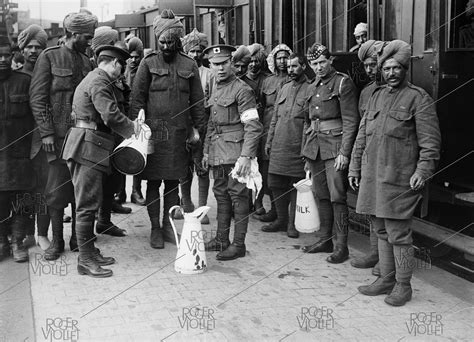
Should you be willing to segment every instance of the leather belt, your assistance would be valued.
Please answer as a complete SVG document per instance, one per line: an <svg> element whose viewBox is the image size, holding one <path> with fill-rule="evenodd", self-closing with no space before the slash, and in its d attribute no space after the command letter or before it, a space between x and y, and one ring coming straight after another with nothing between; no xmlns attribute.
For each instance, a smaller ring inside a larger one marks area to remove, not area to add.
<svg viewBox="0 0 474 342"><path fill-rule="evenodd" d="M236 124L226 125L218 125L214 124L214 127L217 134L227 133L231 132L240 131L244 131L243 125L240 123Z"/></svg>
<svg viewBox="0 0 474 342"><path fill-rule="evenodd" d="M342 129L342 119L340 118L335 118L337 119L332 119L324 120L316 119L311 121L311 127L310 127L313 132L320 132L333 130L338 129Z"/></svg>
<svg viewBox="0 0 474 342"><path fill-rule="evenodd" d="M78 128L88 129L97 130L97 123L95 122L88 121L84 120L76 119L75 123L75 127Z"/></svg>

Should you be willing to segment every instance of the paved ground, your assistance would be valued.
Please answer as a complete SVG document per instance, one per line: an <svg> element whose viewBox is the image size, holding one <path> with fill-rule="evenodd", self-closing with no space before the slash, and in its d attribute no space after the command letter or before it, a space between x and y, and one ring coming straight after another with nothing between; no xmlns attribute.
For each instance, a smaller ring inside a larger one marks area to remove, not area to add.
<svg viewBox="0 0 474 342"><path fill-rule="evenodd" d="M474 335L474 292L472 284L419 260L413 281L414 297L406 306L399 308L390 307L383 302L384 296L366 297L358 294L356 286L374 281L369 270L353 269L348 262L338 265L328 264L325 260L327 254L308 255L301 252L300 247L313 241L311 234L292 240L282 233L267 234L260 231L261 223L251 218L247 243L247 257L227 262L220 262L215 259L215 253L207 253L208 271L198 275L182 275L173 271L177 248L169 243L164 250L154 250L148 246L149 226L146 209L132 205L133 213L129 216L115 214L112 221L129 231L127 238L100 236L97 244L105 256L115 256L118 262L112 266L114 277L104 279L94 279L76 274L76 254L67 251L63 259L50 264L44 261L38 247L30 249L30 265L16 265L10 260L0 264L0 330L0 341L168 341L273 341L340 340L361 341L437 340L465 341L472 340ZM350 232L350 250L352 256L358 255L368 243L368 238L357 233ZM202 226L207 231L215 230L215 201L211 195L211 226ZM66 235L71 231L67 224Z"/></svg>

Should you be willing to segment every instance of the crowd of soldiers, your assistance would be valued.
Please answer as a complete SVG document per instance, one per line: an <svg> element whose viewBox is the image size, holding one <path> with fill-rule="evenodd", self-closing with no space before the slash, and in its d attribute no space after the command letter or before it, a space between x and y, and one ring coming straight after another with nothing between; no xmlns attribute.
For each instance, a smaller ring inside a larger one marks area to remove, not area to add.
<svg viewBox="0 0 474 342"><path fill-rule="evenodd" d="M205 246L206 250L217 251L217 260L231 260L246 256L245 241L250 214L266 224L260 229L268 233L285 231L290 239L300 237L295 227L296 192L293 186L310 172L321 223L316 242L302 249L307 253L330 253L326 262L340 264L349 258L347 190L359 191L356 212L370 216L371 223L369 254L350 262L356 268L372 268L377 278L373 284L359 287L360 293L371 296L387 294L386 303L397 306L404 305L412 297L411 280L414 257L410 224L423 187L434 172L439 158L440 134L433 100L425 91L406 81L412 47L401 40L386 42L367 39L367 24L358 24L354 33L359 44L350 50L357 53L371 82L360 93L349 76L334 69L331 53L323 44L315 43L304 54L293 52L286 44L278 44L267 57L264 47L257 43L247 46L209 45L206 35L194 30L184 37L184 26L171 10L163 10L152 23L159 49L144 56L143 44L138 37L128 37L124 43L118 40L118 32L109 27L97 27L97 17L86 11L68 14L64 21L65 36L61 45L46 48L47 35L41 27L33 25L21 32L17 41L25 59L23 69L11 71L12 49L7 37L0 37L1 134L0 165L0 258L9 257L11 248L14 260L20 262L28 260L25 236L34 234L36 220L38 241L46 260L55 260L64 252L63 223L65 207L72 205L72 232L69 249L79 252L77 268L79 273L95 277L111 277L112 270L101 267L115 263L115 258L103 256L94 243L97 234L124 236L126 232L110 222L111 212L118 198L124 201L124 177L111 165L110 154L121 141L139 133L142 127L137 114L144 108L146 123L150 128L153 153L148 155L146 167L133 181L132 201L146 206L151 224L150 246L161 250L167 242L176 243L168 214L170 208L180 202L185 212L194 211L190 185L196 172L199 184L199 206L206 205L211 177L217 205L217 233ZM42 193L48 210L29 216L13 204L32 193ZM249 177L257 162L264 186L257 195L237 178ZM271 205L267 212L263 205L263 195L269 196ZM147 180L146 197L141 194L141 180ZM234 222L233 242L229 239L232 218ZM47 234L51 222L53 240L49 242ZM164 183L163 197L159 189Z"/></svg>

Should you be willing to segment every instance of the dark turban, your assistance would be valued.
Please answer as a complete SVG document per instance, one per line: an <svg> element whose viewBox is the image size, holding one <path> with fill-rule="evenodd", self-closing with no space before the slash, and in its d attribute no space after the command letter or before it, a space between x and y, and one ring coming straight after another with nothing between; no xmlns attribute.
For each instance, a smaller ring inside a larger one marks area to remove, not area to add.
<svg viewBox="0 0 474 342"><path fill-rule="evenodd" d="M253 57L257 58L262 64L265 61L266 57L265 49L262 45L258 43L255 43L247 47L250 52L251 58Z"/></svg>
<svg viewBox="0 0 474 342"><path fill-rule="evenodd" d="M386 60L392 58L396 60L399 63L406 68L408 68L411 56L411 46L407 43L401 40L395 40L388 42L382 53L379 57L378 62L380 68Z"/></svg>
<svg viewBox="0 0 474 342"><path fill-rule="evenodd" d="M251 55L249 49L244 45L242 45L237 48L235 52L232 53L232 61L234 64L240 62L244 63L245 64L249 64L251 60Z"/></svg>
<svg viewBox="0 0 474 342"><path fill-rule="evenodd" d="M44 29L40 25L32 24L22 31L18 36L18 43L20 50L24 49L28 45L31 40L37 40L43 50L47 47L47 42L48 36Z"/></svg>
<svg viewBox="0 0 474 342"><path fill-rule="evenodd" d="M308 61L310 61L318 59L321 55L325 54L329 54L329 52L326 46L322 45L323 44L314 43L309 49L308 47L306 58L307 56Z"/></svg>
<svg viewBox="0 0 474 342"><path fill-rule="evenodd" d="M153 25L154 34L158 38L167 30L171 36L175 38L181 38L183 35L184 27L180 20L175 16L172 10L168 9L164 9L161 14L154 18Z"/></svg>
<svg viewBox="0 0 474 342"><path fill-rule="evenodd" d="M119 36L118 31L115 30L108 26L101 26L96 29L94 33L94 37L92 38L91 45L92 50L94 51L99 47L105 45L113 45L119 40Z"/></svg>
<svg viewBox="0 0 474 342"><path fill-rule="evenodd" d="M376 59L382 54L384 48L387 44L387 42L375 40L369 40L367 41L361 45L358 51L358 55L359 59L363 62L366 59L370 57Z"/></svg>
<svg viewBox="0 0 474 342"><path fill-rule="evenodd" d="M199 32L195 27L194 30L184 37L182 42L184 51L187 53L192 49L196 47L196 46L200 46L203 49L207 48L208 44L208 39L206 34Z"/></svg>
<svg viewBox="0 0 474 342"><path fill-rule="evenodd" d="M66 16L63 23L64 27L68 32L82 34L89 34L93 35L96 28L98 24L98 20L96 16L83 12L78 13L71 13Z"/></svg>
<svg viewBox="0 0 474 342"><path fill-rule="evenodd" d="M134 51L136 51L140 56L144 56L143 55L144 50L142 41L137 37L133 37L129 39L127 44L129 53L131 53Z"/></svg>

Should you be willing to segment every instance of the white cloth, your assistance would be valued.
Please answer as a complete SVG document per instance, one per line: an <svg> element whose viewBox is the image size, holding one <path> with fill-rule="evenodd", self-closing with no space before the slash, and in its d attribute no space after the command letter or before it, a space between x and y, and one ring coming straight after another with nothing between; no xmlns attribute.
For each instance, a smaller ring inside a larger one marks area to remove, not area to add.
<svg viewBox="0 0 474 342"><path fill-rule="evenodd" d="M254 202L260 191L262 187L262 177L259 171L258 163L256 158L250 160L251 166L250 173L245 177L237 175L237 171L239 167L238 160L236 163L230 174L231 177L241 183L246 184L247 188L253 190L254 197L252 198L252 202Z"/></svg>

